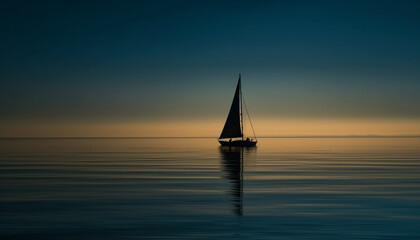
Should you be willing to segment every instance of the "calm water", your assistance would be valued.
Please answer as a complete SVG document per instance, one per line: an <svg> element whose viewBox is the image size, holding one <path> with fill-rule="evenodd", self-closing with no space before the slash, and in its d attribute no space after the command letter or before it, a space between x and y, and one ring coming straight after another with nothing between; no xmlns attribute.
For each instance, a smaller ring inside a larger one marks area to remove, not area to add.
<svg viewBox="0 0 420 240"><path fill-rule="evenodd" d="M215 139L52 139L0 140L0 173L1 185L0 208L0 239L7 239L247 239L420 239L420 138L261 138L258 147L253 149L221 149Z"/></svg>

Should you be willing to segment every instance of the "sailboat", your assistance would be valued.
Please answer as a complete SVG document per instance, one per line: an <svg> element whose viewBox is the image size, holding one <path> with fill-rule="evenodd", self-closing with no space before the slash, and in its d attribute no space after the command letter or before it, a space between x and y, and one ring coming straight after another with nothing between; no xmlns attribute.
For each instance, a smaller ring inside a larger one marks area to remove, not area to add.
<svg viewBox="0 0 420 240"><path fill-rule="evenodd" d="M228 116L221 134L218 139L219 143L223 146L244 147L252 147L257 145L257 139L245 104L245 102L243 99L241 87L241 74L239 74L239 77L231 107ZM244 121L243 106L245 106L250 125L254 134L254 138L244 137Z"/></svg>

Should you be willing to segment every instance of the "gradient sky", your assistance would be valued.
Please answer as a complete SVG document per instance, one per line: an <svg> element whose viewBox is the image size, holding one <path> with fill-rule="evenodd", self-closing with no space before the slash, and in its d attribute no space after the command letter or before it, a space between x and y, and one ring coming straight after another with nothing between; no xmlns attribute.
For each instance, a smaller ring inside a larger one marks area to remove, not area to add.
<svg viewBox="0 0 420 240"><path fill-rule="evenodd" d="M1 45L0 60L0 137L137 136L219 136L230 106L239 72L243 77L243 92L257 132L261 135L309 135L420 134L420 1L1 1L0 6Z"/></svg>

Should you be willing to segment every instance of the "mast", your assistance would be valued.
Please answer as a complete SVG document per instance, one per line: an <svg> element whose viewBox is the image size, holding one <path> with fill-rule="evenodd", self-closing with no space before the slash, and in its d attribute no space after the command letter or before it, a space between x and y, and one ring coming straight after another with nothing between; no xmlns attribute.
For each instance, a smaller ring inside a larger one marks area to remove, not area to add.
<svg viewBox="0 0 420 240"><path fill-rule="evenodd" d="M240 112L241 128L241 136L242 134L241 138L243 142L244 137L243 134L244 136L243 127L243 115L242 100L242 95L241 84L239 89L240 95ZM241 81L241 74L239 74L239 84Z"/></svg>

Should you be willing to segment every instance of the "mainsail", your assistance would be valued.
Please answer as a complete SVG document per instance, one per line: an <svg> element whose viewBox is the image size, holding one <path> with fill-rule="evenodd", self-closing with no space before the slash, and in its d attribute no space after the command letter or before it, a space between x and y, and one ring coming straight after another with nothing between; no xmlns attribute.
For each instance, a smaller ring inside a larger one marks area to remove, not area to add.
<svg viewBox="0 0 420 240"><path fill-rule="evenodd" d="M231 138L242 137L242 132L240 114L240 109L241 79L239 75L239 78L235 93L230 110L229 114L226 121L222 132L220 136L220 139L225 138Z"/></svg>

